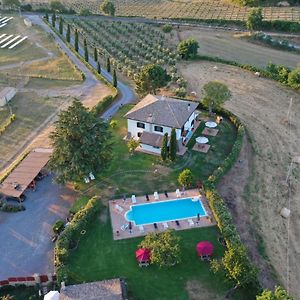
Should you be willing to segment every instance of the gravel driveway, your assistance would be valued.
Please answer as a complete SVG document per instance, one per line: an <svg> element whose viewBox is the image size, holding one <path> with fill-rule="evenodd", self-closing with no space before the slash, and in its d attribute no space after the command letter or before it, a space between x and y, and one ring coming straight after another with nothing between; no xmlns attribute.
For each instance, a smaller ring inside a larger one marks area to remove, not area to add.
<svg viewBox="0 0 300 300"><path fill-rule="evenodd" d="M0 212L0 280L5 279L9 277L31 275L35 273L45 274L53 271L53 249L54 245L51 241L52 229L52 224L58 219L65 219L69 207L76 197L76 193L67 187L60 186L52 182L52 176L48 176L37 184L37 190L34 192L30 191L26 193L27 198L23 205L27 206L25 211L16 213L10 213Z"/></svg>

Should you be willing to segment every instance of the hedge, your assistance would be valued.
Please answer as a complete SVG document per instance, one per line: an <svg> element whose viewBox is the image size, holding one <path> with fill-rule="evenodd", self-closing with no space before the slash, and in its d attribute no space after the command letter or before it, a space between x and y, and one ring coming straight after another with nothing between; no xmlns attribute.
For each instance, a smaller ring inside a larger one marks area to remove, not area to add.
<svg viewBox="0 0 300 300"><path fill-rule="evenodd" d="M0 128L0 136L1 136L10 124L16 119L16 115L14 114L13 114L9 116L3 123Z"/></svg>
<svg viewBox="0 0 300 300"><path fill-rule="evenodd" d="M64 265L69 256L70 249L71 244L78 243L81 235L83 231L87 230L89 226L97 217L100 211L102 205L98 197L92 197L88 202L85 207L84 207L76 213L70 223L61 234L58 239L54 251L54 265L56 269L57 278L59 282L66 280L65 276L67 272Z"/></svg>
<svg viewBox="0 0 300 300"><path fill-rule="evenodd" d="M98 104L97 104L93 107L92 112L97 116L99 116L114 102L115 98L111 95L104 97L102 101L98 102Z"/></svg>

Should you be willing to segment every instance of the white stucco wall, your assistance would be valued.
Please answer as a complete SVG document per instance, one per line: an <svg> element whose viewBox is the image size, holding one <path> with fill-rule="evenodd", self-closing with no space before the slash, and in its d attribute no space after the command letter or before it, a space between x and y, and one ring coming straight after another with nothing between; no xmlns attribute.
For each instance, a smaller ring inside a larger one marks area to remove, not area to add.
<svg viewBox="0 0 300 300"><path fill-rule="evenodd" d="M192 126L192 121L196 119L197 114L194 112L193 112L190 117L185 124L184 127L185 130L191 130Z"/></svg>
<svg viewBox="0 0 300 300"><path fill-rule="evenodd" d="M149 145L144 144L140 144L140 147L145 150L151 152L155 153L160 155L161 151L161 149L159 148L155 148Z"/></svg>
<svg viewBox="0 0 300 300"><path fill-rule="evenodd" d="M138 139L138 133L141 132L146 131L152 133L163 135L166 133L170 136L172 128L163 126L160 127L163 127L163 132L158 132L154 130L154 124L144 123L145 125L145 129L137 127L137 125L138 121L137 121L129 119L127 121L128 128L128 132L130 132L132 137L136 139ZM179 140L181 136L181 129L176 129L176 136L177 140Z"/></svg>

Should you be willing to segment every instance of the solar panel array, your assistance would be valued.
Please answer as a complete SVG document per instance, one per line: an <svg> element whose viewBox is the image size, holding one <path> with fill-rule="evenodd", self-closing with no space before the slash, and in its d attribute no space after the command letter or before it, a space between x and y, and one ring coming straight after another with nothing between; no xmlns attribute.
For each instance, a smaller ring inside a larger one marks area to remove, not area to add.
<svg viewBox="0 0 300 300"><path fill-rule="evenodd" d="M29 37L25 36L23 37L20 35L14 35L0 34L0 49L2 49L6 48L11 49L15 48L15 47L24 41Z"/></svg>
<svg viewBox="0 0 300 300"><path fill-rule="evenodd" d="M13 17L1 17L0 15L0 28L5 27L8 23L9 21L13 19Z"/></svg>

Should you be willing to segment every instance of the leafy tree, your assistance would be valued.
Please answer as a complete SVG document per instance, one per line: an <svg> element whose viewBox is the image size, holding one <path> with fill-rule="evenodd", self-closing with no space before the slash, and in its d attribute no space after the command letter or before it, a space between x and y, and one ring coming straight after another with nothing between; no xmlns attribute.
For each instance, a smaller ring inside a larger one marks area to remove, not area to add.
<svg viewBox="0 0 300 300"><path fill-rule="evenodd" d="M87 16L92 15L92 14L89 9L85 8L82 8L79 13L80 16Z"/></svg>
<svg viewBox="0 0 300 300"><path fill-rule="evenodd" d="M63 13L67 12L67 10L65 6L59 1L51 1L50 5L50 9L53 11L60 12L58 13Z"/></svg>
<svg viewBox="0 0 300 300"><path fill-rule="evenodd" d="M150 263L159 265L161 267L169 267L174 265L180 262L181 258L181 251L179 243L181 239L175 235L174 230L167 230L161 233L153 233L147 234L144 240L140 243L140 247L149 249L151 252L151 259Z"/></svg>
<svg viewBox="0 0 300 300"><path fill-rule="evenodd" d="M116 71L114 68L113 73L113 85L116 89L118 83L117 78Z"/></svg>
<svg viewBox="0 0 300 300"><path fill-rule="evenodd" d="M110 72L111 70L110 62L110 58L108 56L107 59L106 66L107 72Z"/></svg>
<svg viewBox="0 0 300 300"><path fill-rule="evenodd" d="M132 138L128 141L127 146L130 154L133 154L135 150L139 145L139 141L136 140Z"/></svg>
<svg viewBox="0 0 300 300"><path fill-rule="evenodd" d="M70 42L71 38L71 33L70 24L67 24L67 29L66 38L67 42L71 43Z"/></svg>
<svg viewBox="0 0 300 300"><path fill-rule="evenodd" d="M252 283L255 283L257 279L257 270L251 263L248 258L246 250L243 245L236 245L232 244L234 245L229 245L221 261L213 260L211 264L212 271L216 273L217 272L224 271L227 278L235 284L235 288L242 286L246 286Z"/></svg>
<svg viewBox="0 0 300 300"><path fill-rule="evenodd" d="M19 0L2 0L2 3L4 7L17 8L21 6L19 5L21 5Z"/></svg>
<svg viewBox="0 0 300 300"><path fill-rule="evenodd" d="M288 78L288 82L289 86L291 86L293 88L300 89L300 67L299 65L296 69L289 73Z"/></svg>
<svg viewBox="0 0 300 300"><path fill-rule="evenodd" d="M110 1L108 0L106 0L101 4L100 9L104 14L105 14L113 16L115 15L115 8L114 4Z"/></svg>
<svg viewBox="0 0 300 300"><path fill-rule="evenodd" d="M164 162L167 159L168 155L168 133L165 133L163 138L161 150L161 157Z"/></svg>
<svg viewBox="0 0 300 300"><path fill-rule="evenodd" d="M98 60L97 65L97 70L98 74L101 74L101 66Z"/></svg>
<svg viewBox="0 0 300 300"><path fill-rule="evenodd" d="M89 60L89 55L88 51L87 42L85 38L84 41L84 51L85 61L88 62Z"/></svg>
<svg viewBox="0 0 300 300"><path fill-rule="evenodd" d="M136 89L139 94L144 95L148 93L152 93L155 94L157 89L163 87L170 81L170 77L167 73L167 71L160 66L155 64L151 64L143 67L142 68L135 79Z"/></svg>
<svg viewBox="0 0 300 300"><path fill-rule="evenodd" d="M164 24L162 27L162 31L166 33L167 33L171 32L173 28L171 24Z"/></svg>
<svg viewBox="0 0 300 300"><path fill-rule="evenodd" d="M177 143L176 132L175 128L172 128L170 138L169 153L169 157L171 161L174 161L176 159L177 147Z"/></svg>
<svg viewBox="0 0 300 300"><path fill-rule="evenodd" d="M48 23L49 21L49 15L47 11L45 14L45 18Z"/></svg>
<svg viewBox="0 0 300 300"><path fill-rule="evenodd" d="M118 121L116 120L111 120L109 124L111 128L115 128L118 124Z"/></svg>
<svg viewBox="0 0 300 300"><path fill-rule="evenodd" d="M277 65L270 62L266 67L266 70L270 73L271 73L273 79L277 80L285 84L289 83L288 82L288 78L291 71L288 67L281 65Z"/></svg>
<svg viewBox="0 0 300 300"><path fill-rule="evenodd" d="M187 187L191 185L193 180L193 176L191 170L187 169L184 170L179 174L178 179L179 184L184 187Z"/></svg>
<svg viewBox="0 0 300 300"><path fill-rule="evenodd" d="M98 52L96 46L94 49L94 60L95 62L98 61Z"/></svg>
<svg viewBox="0 0 300 300"><path fill-rule="evenodd" d="M209 112L211 113L213 109L219 108L224 102L230 99L231 95L231 93L227 86L217 81L213 81L209 82L203 86L204 98L203 96L202 102L205 106L209 108Z"/></svg>
<svg viewBox="0 0 300 300"><path fill-rule="evenodd" d="M293 300L293 298L292 297L288 295L287 291L285 291L282 287L278 286L277 285L274 292L268 290L264 290L261 295L257 295L256 298L256 300Z"/></svg>
<svg viewBox="0 0 300 300"><path fill-rule="evenodd" d="M59 32L62 36L63 32L63 19L64 18L60 17L59 28Z"/></svg>
<svg viewBox="0 0 300 300"><path fill-rule="evenodd" d="M111 136L108 125L83 106L82 103L76 100L67 110L60 113L58 121L55 122L55 130L50 136L54 149L49 162L50 167L57 175L56 179L60 184L69 181L81 180L91 172L95 175L102 170L106 166L110 159L111 155L111 143L110 145Z"/></svg>
<svg viewBox="0 0 300 300"><path fill-rule="evenodd" d="M78 52L79 48L79 40L78 31L79 30L75 29L75 38L74 47L76 52Z"/></svg>
<svg viewBox="0 0 300 300"><path fill-rule="evenodd" d="M247 29L251 30L251 31L260 29L262 27L263 21L262 8L260 7L256 8L252 8L248 16L246 23Z"/></svg>
<svg viewBox="0 0 300 300"><path fill-rule="evenodd" d="M194 58L197 54L197 53L199 46L198 42L194 39L193 38L189 38L180 42L177 47L178 52L180 56L184 59Z"/></svg>
<svg viewBox="0 0 300 300"><path fill-rule="evenodd" d="M52 25L55 29L56 20L56 16L55 12L53 12L52 17Z"/></svg>

